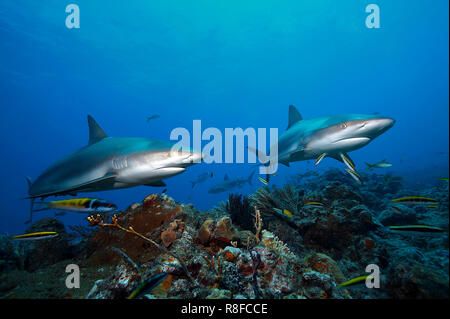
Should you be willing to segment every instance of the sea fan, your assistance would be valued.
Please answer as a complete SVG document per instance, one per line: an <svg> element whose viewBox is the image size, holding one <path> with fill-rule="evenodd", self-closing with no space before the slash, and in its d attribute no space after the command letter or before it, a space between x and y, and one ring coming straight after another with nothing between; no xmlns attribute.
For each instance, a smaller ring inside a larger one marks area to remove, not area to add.
<svg viewBox="0 0 450 319"><path fill-rule="evenodd" d="M247 197L240 194L230 194L228 201L225 207L230 216L232 220L233 224L238 225L245 230L253 230L253 217L254 209L251 205Z"/></svg>

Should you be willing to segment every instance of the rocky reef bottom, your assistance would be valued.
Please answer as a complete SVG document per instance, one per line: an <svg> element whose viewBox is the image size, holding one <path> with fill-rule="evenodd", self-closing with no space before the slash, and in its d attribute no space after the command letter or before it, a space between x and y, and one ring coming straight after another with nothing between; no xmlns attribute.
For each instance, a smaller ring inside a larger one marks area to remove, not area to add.
<svg viewBox="0 0 450 319"><path fill-rule="evenodd" d="M208 211L200 211L190 204L178 203L167 194L153 194L114 216L93 216L85 226L66 226L54 218L41 219L30 226L27 232L58 231L58 237L38 241L17 243L4 236L0 237L0 298L126 298L146 279L162 272L168 274L163 281L139 298L201 298L216 299L227 298L242 299L265 298L287 299L412 298L449 298L448 229L448 182L428 187L420 192L404 189L398 179L375 174L364 176L367 182L361 186L351 183L335 170L330 170L321 175L313 174L295 179L280 188L264 186L248 197L231 193L228 201ZM379 269L379 288L369 288L362 284L339 286L349 280L366 274L368 264ZM438 205L396 205L393 210L391 199L412 195L430 196L440 201ZM430 233L393 232L388 226L413 224L440 227L444 232ZM70 273L66 267L71 264L77 265L80 270L79 288L68 289L65 284Z"/></svg>

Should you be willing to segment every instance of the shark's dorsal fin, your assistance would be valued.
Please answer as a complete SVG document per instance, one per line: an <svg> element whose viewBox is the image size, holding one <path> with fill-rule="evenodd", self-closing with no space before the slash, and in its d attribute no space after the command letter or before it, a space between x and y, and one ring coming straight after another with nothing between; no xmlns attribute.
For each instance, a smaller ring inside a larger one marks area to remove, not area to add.
<svg viewBox="0 0 450 319"><path fill-rule="evenodd" d="M289 120L287 129L288 129L292 126L299 121L300 121L303 119L299 112L298 111L295 106L291 105L289 105Z"/></svg>
<svg viewBox="0 0 450 319"><path fill-rule="evenodd" d="M107 135L94 119L92 116L88 115L89 136L89 145L97 142L106 137L107 137Z"/></svg>
<svg viewBox="0 0 450 319"><path fill-rule="evenodd" d="M224 177L224 181L229 180L229 178L227 174L225 174Z"/></svg>

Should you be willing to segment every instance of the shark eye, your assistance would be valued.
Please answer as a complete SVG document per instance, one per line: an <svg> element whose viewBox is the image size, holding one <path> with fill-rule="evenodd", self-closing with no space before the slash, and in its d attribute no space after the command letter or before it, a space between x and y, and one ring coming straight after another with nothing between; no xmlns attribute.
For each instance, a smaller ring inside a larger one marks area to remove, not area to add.
<svg viewBox="0 0 450 319"><path fill-rule="evenodd" d="M341 128L347 128L348 124L347 126L347 123L342 123L341 126Z"/></svg>

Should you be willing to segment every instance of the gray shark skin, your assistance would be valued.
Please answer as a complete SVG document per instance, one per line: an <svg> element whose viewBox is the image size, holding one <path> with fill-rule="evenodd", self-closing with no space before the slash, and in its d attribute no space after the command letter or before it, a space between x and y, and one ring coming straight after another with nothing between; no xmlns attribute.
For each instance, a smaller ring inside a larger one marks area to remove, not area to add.
<svg viewBox="0 0 450 319"><path fill-rule="evenodd" d="M316 165L322 160L321 155L331 157L347 164L349 167L354 165L347 153L361 148L367 145L374 139L388 130L394 125L395 120L388 117L381 117L377 115L351 114L347 114L332 116L328 116L304 120L296 108L292 105L289 106L289 124L287 130L281 134L278 140L278 162L287 166L292 162L317 159ZM263 153L253 150L258 153L261 162L268 162L269 157Z"/></svg>
<svg viewBox="0 0 450 319"><path fill-rule="evenodd" d="M251 181L255 172L254 170L249 176L247 179L243 178L229 179L228 175L226 173L223 181L215 185L208 190L208 193L212 194L216 194L229 191L237 187L241 188L247 183L251 185L252 185L252 181Z"/></svg>
<svg viewBox="0 0 450 319"><path fill-rule="evenodd" d="M200 162L202 158L202 153L181 151L177 152L171 150L172 144L166 142L144 138L126 137L108 137L92 117L88 116L90 136L88 145L66 156L49 167L33 182L29 181L29 198L45 197L55 195L74 195L81 192L93 192L132 187L140 185L157 186L165 186L163 179L177 175L185 171L187 167Z"/></svg>

